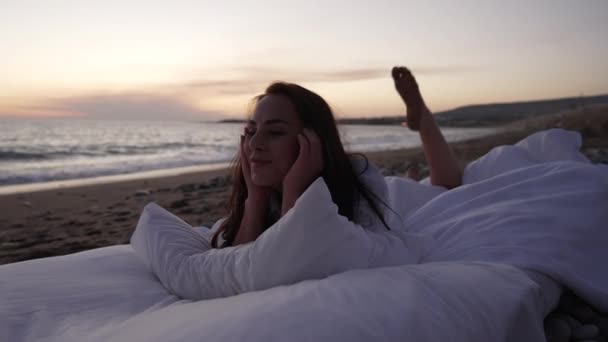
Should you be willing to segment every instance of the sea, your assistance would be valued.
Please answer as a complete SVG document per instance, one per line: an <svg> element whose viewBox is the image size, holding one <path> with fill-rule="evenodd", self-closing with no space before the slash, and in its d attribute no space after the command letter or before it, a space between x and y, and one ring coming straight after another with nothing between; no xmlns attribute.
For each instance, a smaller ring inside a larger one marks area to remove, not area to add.
<svg viewBox="0 0 608 342"><path fill-rule="evenodd" d="M148 174L171 174L182 170L224 168L235 156L243 124L198 122L166 121L93 120L79 119L0 119L0 190L15 189L15 185L34 184L71 180L88 180L114 176L142 177ZM419 146L421 142L418 134L398 125L340 125L339 129L346 149L351 152L366 152L397 149ZM441 128L448 142L478 137L493 133L495 128Z"/></svg>

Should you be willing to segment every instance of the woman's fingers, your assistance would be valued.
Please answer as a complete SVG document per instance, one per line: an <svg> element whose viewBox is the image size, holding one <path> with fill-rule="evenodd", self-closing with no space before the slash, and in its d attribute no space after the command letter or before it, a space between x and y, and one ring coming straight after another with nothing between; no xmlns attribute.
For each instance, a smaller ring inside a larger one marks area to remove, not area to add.
<svg viewBox="0 0 608 342"><path fill-rule="evenodd" d="M320 138L315 132L309 129L305 129L303 133L307 140L309 144L309 152L308 156L309 160L309 166L322 169L323 167L323 158Z"/></svg>
<svg viewBox="0 0 608 342"><path fill-rule="evenodd" d="M310 150L311 156L316 157L321 155L321 144L320 139L317 134L313 131L308 129L305 129L305 134L310 143Z"/></svg>
<svg viewBox="0 0 608 342"><path fill-rule="evenodd" d="M300 148L299 155L299 159L303 159L305 160L309 158L310 154L310 143L306 136L302 133L298 135L298 140Z"/></svg>

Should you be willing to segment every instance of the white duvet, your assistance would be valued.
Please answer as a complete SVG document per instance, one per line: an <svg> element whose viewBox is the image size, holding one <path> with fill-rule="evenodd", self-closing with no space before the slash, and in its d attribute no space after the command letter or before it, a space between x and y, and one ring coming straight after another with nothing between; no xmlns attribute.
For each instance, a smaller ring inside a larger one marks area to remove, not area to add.
<svg viewBox="0 0 608 342"><path fill-rule="evenodd" d="M562 130L551 130L535 134L516 145L498 148L466 167L463 186L450 191L409 180L368 173L366 181L383 194L398 215L389 215L392 231L364 229L338 215L322 179L315 181L287 214L253 243L219 250L208 248L209 231L205 228L193 228L160 207L150 203L143 212L130 245L108 247L61 257L40 259L0 266L0 340L14 341L157 341L322 340L367 341L371 340L428 341L540 341L544 339L542 319L555 304L563 284L603 310L608 310L608 277L600 261L607 259L608 185L608 166L592 165L579 153L580 135Z"/></svg>

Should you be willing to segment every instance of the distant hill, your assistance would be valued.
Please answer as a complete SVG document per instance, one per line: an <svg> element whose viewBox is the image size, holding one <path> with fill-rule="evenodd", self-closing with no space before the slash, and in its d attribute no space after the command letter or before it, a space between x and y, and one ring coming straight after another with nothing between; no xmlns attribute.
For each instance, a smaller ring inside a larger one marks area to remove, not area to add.
<svg viewBox="0 0 608 342"><path fill-rule="evenodd" d="M225 119L217 121L217 123L244 123L248 120L242 119Z"/></svg>
<svg viewBox="0 0 608 342"><path fill-rule="evenodd" d="M597 95L599 96L577 97L520 102L487 104L471 105L456 108L451 110L435 113L435 118L440 126L455 127L477 127L498 126L528 118L558 113L564 111L569 111L590 105L603 104L608 104L608 95ZM366 118L348 118L338 119L338 123L345 124L390 125L402 123L405 119L405 115L393 116ZM227 119L219 122L226 123L241 123L246 120L235 119Z"/></svg>
<svg viewBox="0 0 608 342"><path fill-rule="evenodd" d="M457 127L477 127L498 126L528 118L558 113L564 111L569 111L591 105L604 104L608 104L608 95L598 95L600 96L578 97L521 102L488 104L473 105L465 106L450 110L435 113L435 118L440 126ZM398 124L405 120L404 114L400 116L392 116L372 118L350 118L337 120L341 123L346 124L369 124L373 125L390 124Z"/></svg>
<svg viewBox="0 0 608 342"><path fill-rule="evenodd" d="M608 95L599 95L601 96L578 97L522 102L490 104L465 106L451 110L437 113L435 117L439 125L444 126L494 126L509 123L523 119L579 109L589 105L604 104L608 104Z"/></svg>

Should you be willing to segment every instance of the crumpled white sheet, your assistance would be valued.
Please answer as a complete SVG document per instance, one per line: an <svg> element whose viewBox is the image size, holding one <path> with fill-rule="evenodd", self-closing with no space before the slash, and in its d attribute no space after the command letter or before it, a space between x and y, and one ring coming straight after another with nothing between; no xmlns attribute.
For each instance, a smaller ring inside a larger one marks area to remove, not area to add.
<svg viewBox="0 0 608 342"><path fill-rule="evenodd" d="M211 248L207 240L186 223L154 203L149 204L145 207L131 240L131 245L137 254L156 275L167 289L181 298L195 300L218 298L253 291L266 289L280 285L289 285L303 280L318 279L353 269L409 264L419 262L419 250L408 246L409 241L391 232L379 233L366 230L340 215L322 178L318 178L298 200L294 207L254 242L238 246L219 249Z"/></svg>
<svg viewBox="0 0 608 342"><path fill-rule="evenodd" d="M518 268L502 264L463 262L433 263L348 271L319 280L315 280L217 299L198 301L181 300L164 289L158 280L146 269L128 244L97 249L65 256L27 261L0 266L0 341L134 341L379 341L446 341L543 341L544 289Z"/></svg>
<svg viewBox="0 0 608 342"><path fill-rule="evenodd" d="M605 260L607 255L599 247L607 241L605 228L608 186L606 166L591 165L574 152L580 145L580 136L557 129L536 134L517 145L518 153L509 148L495 150L465 169L465 186L448 192L411 181L388 177L386 181L391 206L405 219L402 227L386 235L391 243L340 228L344 222L335 218L338 229L308 235L302 226L294 228L306 244L323 243L324 235L329 234L328 246L339 241L340 234L347 238L345 251L354 257L354 261L330 249L326 259L322 248L313 248L310 254L295 241L287 246L276 243L290 233L285 225L248 246L234 247L235 255L254 257L259 252L269 274L269 281L251 275L235 280L226 275L215 283L228 285L229 290L210 288L224 296L234 291L254 291L230 297L194 302L177 299L170 291L196 296L206 290L170 283L190 278L208 290L211 285L202 278L196 279L189 271L200 270L198 265L181 265L194 254L179 257L177 280L170 279L173 254L165 254L165 260L149 253L160 246L158 237L164 234L152 228L140 241L139 253L167 288L146 270L129 246L109 247L62 257L41 259L0 266L0 339L19 340L164 340L345 340L401 340L534 341L543 339L542 318L558 298L557 286L545 274L571 287L584 298L606 310L606 277L595 260ZM272 267L277 261L284 270L291 261L306 275L273 273ZM570 156L551 153L552 163L541 157L557 142ZM228 271L240 272L236 258L218 254L217 260L229 260ZM395 264L421 261L430 263L380 267L385 253ZM357 248L374 250L374 246L388 246L387 250L377 250L370 254L355 255ZM424 243L409 247L407 237L425 236ZM185 243L187 247L193 242L178 239L167 242L170 249ZM276 249L274 260L272 251L255 251L257 242ZM407 252L393 252L389 246L404 245ZM318 278L335 273L321 280L309 280L283 286L306 278ZM292 255L286 261L278 260L277 253ZM301 262L291 248L296 248L307 262ZM324 190L319 181L310 191ZM297 216L299 202L290 215ZM209 268L214 275L221 266ZM250 267L262 267L246 260Z"/></svg>
<svg viewBox="0 0 608 342"><path fill-rule="evenodd" d="M408 232L429 235L434 241L422 257L421 262L446 261L484 261L505 263L546 275L554 279L603 311L608 313L608 274L600 260L608 260L608 165L592 165L579 151L582 139L578 133L555 129L534 134L513 146L501 146L466 167L464 174L465 185L436 197L404 220ZM400 201L392 201L397 206Z"/></svg>

